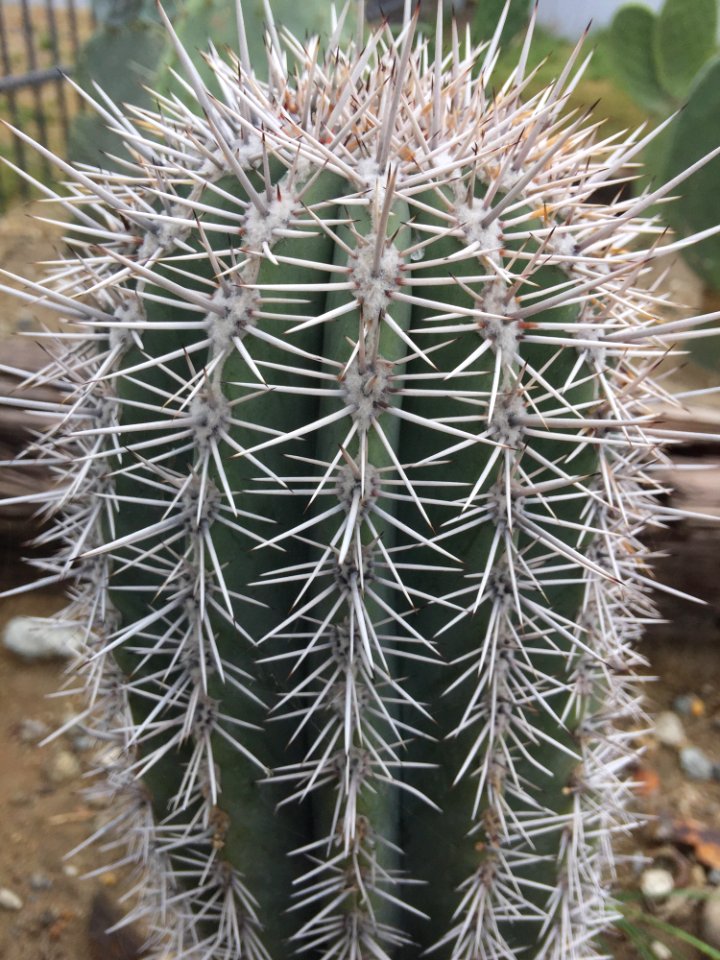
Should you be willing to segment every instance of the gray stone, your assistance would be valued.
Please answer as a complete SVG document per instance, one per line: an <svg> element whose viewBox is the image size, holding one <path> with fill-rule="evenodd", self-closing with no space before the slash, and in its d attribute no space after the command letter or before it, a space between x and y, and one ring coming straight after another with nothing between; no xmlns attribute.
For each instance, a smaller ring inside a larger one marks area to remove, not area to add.
<svg viewBox="0 0 720 960"><path fill-rule="evenodd" d="M0 908L9 911L19 911L23 906L23 901L18 895L8 888L2 887L0 890Z"/></svg>
<svg viewBox="0 0 720 960"><path fill-rule="evenodd" d="M640 889L645 898L649 901L661 901L667 898L672 892L674 888L674 880L672 874L668 870L658 867L651 867L643 872L640 881Z"/></svg>
<svg viewBox="0 0 720 960"><path fill-rule="evenodd" d="M42 872L36 872L30 875L29 882L30 886L33 890L38 891L49 890L52 886L52 879Z"/></svg>
<svg viewBox="0 0 720 960"><path fill-rule="evenodd" d="M685 694L674 697L673 704L673 709L679 714L686 717L694 716L694 706L698 699L694 694Z"/></svg>
<svg viewBox="0 0 720 960"><path fill-rule="evenodd" d="M80 764L76 756L72 752L65 750L61 750L53 757L46 771L51 782L55 784L59 784L74 779L80 775L82 771Z"/></svg>
<svg viewBox="0 0 720 960"><path fill-rule="evenodd" d="M711 946L716 949L720 948L720 890L715 890L703 903L701 918L701 932L703 940Z"/></svg>
<svg viewBox="0 0 720 960"><path fill-rule="evenodd" d="M704 781L712 780L714 769L714 764L701 749L691 746L681 748L679 758L682 769L687 775L693 779Z"/></svg>
<svg viewBox="0 0 720 960"><path fill-rule="evenodd" d="M672 960L672 952L668 946L660 941L655 940L650 945L650 950L654 956L660 960Z"/></svg>
<svg viewBox="0 0 720 960"><path fill-rule="evenodd" d="M50 731L50 727L42 720L31 718L26 718L19 723L18 734L22 742L27 743L37 743L45 737Z"/></svg>
<svg viewBox="0 0 720 960"><path fill-rule="evenodd" d="M82 645L82 629L69 623L57 622L51 618L29 617L22 616L11 619L7 624L3 633L2 641L5 648L23 659L31 661L61 658L69 659L78 653Z"/></svg>
<svg viewBox="0 0 720 960"><path fill-rule="evenodd" d="M659 743L669 747L680 748L686 741L686 737L682 722L675 712L669 711L664 711L656 717L654 730L655 736Z"/></svg>

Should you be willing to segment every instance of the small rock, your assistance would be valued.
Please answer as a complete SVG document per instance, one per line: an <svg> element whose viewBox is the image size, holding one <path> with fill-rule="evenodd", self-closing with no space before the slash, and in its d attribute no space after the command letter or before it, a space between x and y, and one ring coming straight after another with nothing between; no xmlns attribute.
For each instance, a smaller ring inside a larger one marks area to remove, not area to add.
<svg viewBox="0 0 720 960"><path fill-rule="evenodd" d="M81 649L83 633L79 627L66 623L56 621L50 618L28 617L14 617L7 623L3 635L3 643L4 647L27 661L72 657Z"/></svg>
<svg viewBox="0 0 720 960"><path fill-rule="evenodd" d="M79 868L71 864L65 864L62 868L63 874L68 877L73 878L77 877L79 874Z"/></svg>
<svg viewBox="0 0 720 960"><path fill-rule="evenodd" d="M715 886L720 885L720 869L714 868L708 872L707 876L707 880L708 884Z"/></svg>
<svg viewBox="0 0 720 960"><path fill-rule="evenodd" d="M655 721L654 733L657 740L662 744L669 747L680 748L686 741L686 737L682 722L675 712L669 711L664 711L658 715Z"/></svg>
<svg viewBox="0 0 720 960"><path fill-rule="evenodd" d="M58 920L60 916L57 910L52 907L49 907L40 913L38 920L40 926L46 929L52 927Z"/></svg>
<svg viewBox="0 0 720 960"><path fill-rule="evenodd" d="M701 749L691 746L685 746L680 751L679 758L681 767L686 774L693 779L705 781L712 779L714 771L714 764L705 754Z"/></svg>
<svg viewBox="0 0 720 960"><path fill-rule="evenodd" d="M63 783L76 778L81 774L81 767L79 762L75 755L71 752L66 750L60 750L52 759L47 769L48 776L51 782L55 784Z"/></svg>
<svg viewBox="0 0 720 960"><path fill-rule="evenodd" d="M4 887L0 889L0 908L9 911L19 911L23 906L23 901L18 895L9 889Z"/></svg>
<svg viewBox="0 0 720 960"><path fill-rule="evenodd" d="M668 946L660 941L655 940L650 945L650 950L654 956L660 960L672 960L672 952Z"/></svg>
<svg viewBox="0 0 720 960"><path fill-rule="evenodd" d="M705 713L705 704L701 698L693 694L685 694L675 698L673 702L673 709L682 716L693 717L702 717Z"/></svg>
<svg viewBox="0 0 720 960"><path fill-rule="evenodd" d="M50 727L44 721L33 718L26 718L21 721L18 727L18 734L19 738L22 742L35 744L50 732Z"/></svg>
<svg viewBox="0 0 720 960"><path fill-rule="evenodd" d="M697 901L691 897L684 891L680 893L674 893L669 897L658 905L657 911L660 918L681 926L687 924L695 912Z"/></svg>
<svg viewBox="0 0 720 960"><path fill-rule="evenodd" d="M720 891L714 891L703 903L701 918L701 930L703 940L711 946L715 948L720 948Z"/></svg>
<svg viewBox="0 0 720 960"><path fill-rule="evenodd" d="M52 880L45 874L41 872L36 872L30 875L29 882L30 886L33 890L40 891L47 890L52 887Z"/></svg>
<svg viewBox="0 0 720 960"><path fill-rule="evenodd" d="M667 898L672 892L674 888L674 880L672 875L668 870L657 867L653 867L644 871L640 880L640 887L643 894L648 901L658 901Z"/></svg>
<svg viewBox="0 0 720 960"><path fill-rule="evenodd" d="M650 861L649 860L648 856L641 851L635 849L628 857L628 862L635 876L639 877Z"/></svg>
<svg viewBox="0 0 720 960"><path fill-rule="evenodd" d="M97 739L87 734L78 734L72 738L72 747L73 751L82 753L90 750L97 745Z"/></svg>

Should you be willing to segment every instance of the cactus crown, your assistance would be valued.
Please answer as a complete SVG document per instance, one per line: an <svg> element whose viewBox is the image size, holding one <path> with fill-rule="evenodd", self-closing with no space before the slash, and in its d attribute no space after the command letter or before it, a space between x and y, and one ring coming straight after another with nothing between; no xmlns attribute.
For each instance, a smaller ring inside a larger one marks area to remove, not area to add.
<svg viewBox="0 0 720 960"><path fill-rule="evenodd" d="M62 423L36 445L58 472L47 579L75 578L68 615L86 622L87 722L114 744L107 782L117 813L112 822L142 873L136 910L177 958L411 958L428 949L454 960L527 956L560 960L599 957L595 937L614 915L608 892L614 835L629 829L624 771L632 755L627 723L643 716L628 673L640 660L632 645L652 611L641 531L669 514L660 504L663 432L653 413L669 396L650 376L669 346L707 318L661 321L662 282L647 280L650 262L677 247L643 211L675 190L681 178L641 197L596 203L599 188L618 189L647 137L601 138L585 117L565 118L563 101L582 68L579 48L552 87L523 101L532 24L516 71L496 90L492 80L500 33L478 50L453 27L446 53L440 15L435 42L422 39L408 5L400 34L381 25L361 47L338 48L342 17L325 46L268 28L268 81L259 81L245 57L207 55L217 87L211 94L178 41L184 97L160 96L158 109L122 111L102 99L93 105L134 154L118 174L56 162L70 180L63 196L41 187L68 211L72 256L18 295L48 303L72 323L46 373L66 391Z"/></svg>

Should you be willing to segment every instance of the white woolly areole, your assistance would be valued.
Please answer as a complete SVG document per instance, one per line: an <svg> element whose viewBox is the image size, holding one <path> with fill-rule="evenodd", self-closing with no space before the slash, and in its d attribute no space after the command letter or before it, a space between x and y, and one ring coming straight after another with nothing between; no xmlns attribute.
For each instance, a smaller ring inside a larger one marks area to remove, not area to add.
<svg viewBox="0 0 720 960"><path fill-rule="evenodd" d="M336 493L339 501L349 510L356 494L361 491L361 479L347 463L339 471L336 486ZM378 470L370 464L365 465L365 483L364 496L361 492L359 511L360 520L364 517L372 503L378 498L380 491L380 475Z"/></svg>
<svg viewBox="0 0 720 960"><path fill-rule="evenodd" d="M493 342L496 350L502 354L507 364L511 364L518 360L518 351L519 333L518 322L512 319L512 313L509 309L510 304L507 289L501 281L495 281L483 287L482 298L482 310L490 314L494 314L498 316L480 319L480 333Z"/></svg>
<svg viewBox="0 0 720 960"><path fill-rule="evenodd" d="M482 254L498 264L502 264L501 250L503 241L500 221L496 218L492 219L489 225L484 226L482 222L487 216L488 210L480 203L474 202L470 204L464 203L457 207L457 216L462 233L468 244L478 243L478 257Z"/></svg>
<svg viewBox="0 0 720 960"><path fill-rule="evenodd" d="M139 297L133 296L117 306L113 312L113 316L118 320L119 324L140 324L146 322L146 315L144 305ZM111 348L117 348L128 349L132 341L133 335L133 329L125 326L118 325L110 328L108 337Z"/></svg>
<svg viewBox="0 0 720 960"><path fill-rule="evenodd" d="M523 432L522 419L525 413L525 407L521 398L518 394L499 394L489 426L489 432L496 440L513 448L518 446L522 440Z"/></svg>
<svg viewBox="0 0 720 960"><path fill-rule="evenodd" d="M555 231L547 238L546 243L548 250L554 254L558 259L557 265L567 270L573 270L573 264L565 258L574 257L577 251L577 247L575 238L571 232L567 232Z"/></svg>
<svg viewBox="0 0 720 960"><path fill-rule="evenodd" d="M193 420L193 427L195 442L199 450L208 449L217 438L220 432L226 428L230 413L230 407L227 400L220 391L213 388L208 388L196 396L192 401L190 407L190 414Z"/></svg>
<svg viewBox="0 0 720 960"><path fill-rule="evenodd" d="M386 309L390 299L388 294L399 286L399 275L402 259L396 247L391 244L385 246L381 255L377 271L374 270L375 242L377 237L371 233L365 239L365 243L357 249L355 258L351 266L351 277L357 289L357 297L361 304L366 321L373 321Z"/></svg>
<svg viewBox="0 0 720 960"><path fill-rule="evenodd" d="M260 303L258 291L245 287L234 287L229 290L218 289L213 298L213 304L225 311L221 317L215 312L208 313L207 318L214 354L223 353L230 349L234 338L243 338L248 327L255 323L254 314Z"/></svg>
<svg viewBox="0 0 720 960"><path fill-rule="evenodd" d="M364 370L360 369L357 360L348 366L342 386L347 401L353 408L353 418L362 432L368 432L378 413L388 406L392 364L380 358L372 365L368 365Z"/></svg>
<svg viewBox="0 0 720 960"><path fill-rule="evenodd" d="M355 172L360 179L364 181L369 185L373 185L379 182L382 187L381 178L381 170L376 160L371 157L363 157L357 163L355 167Z"/></svg>
<svg viewBox="0 0 720 960"><path fill-rule="evenodd" d="M263 213L254 206L249 207L244 227L244 243L250 250L260 250L265 243L270 244L274 242L275 231L286 228L292 216L297 201L293 194L289 193L279 197L274 197L268 204L267 212Z"/></svg>
<svg viewBox="0 0 720 960"><path fill-rule="evenodd" d="M156 227L146 234L138 254L139 259L152 258L160 250L170 251L189 235L193 229L192 222L188 220L188 209L184 205L176 204L170 208L169 216L176 217L178 221L169 221L165 220L158 223Z"/></svg>

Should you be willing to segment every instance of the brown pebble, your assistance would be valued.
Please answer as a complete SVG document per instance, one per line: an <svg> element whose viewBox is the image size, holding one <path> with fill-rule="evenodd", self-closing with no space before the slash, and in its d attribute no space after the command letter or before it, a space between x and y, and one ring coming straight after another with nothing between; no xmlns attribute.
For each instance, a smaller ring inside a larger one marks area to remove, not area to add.
<svg viewBox="0 0 720 960"><path fill-rule="evenodd" d="M81 772L81 766L76 756L71 752L67 750L60 750L52 759L47 769L48 777L53 784L58 784L70 781L80 776Z"/></svg>

